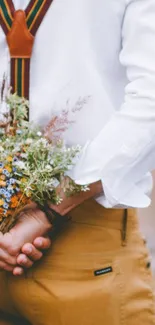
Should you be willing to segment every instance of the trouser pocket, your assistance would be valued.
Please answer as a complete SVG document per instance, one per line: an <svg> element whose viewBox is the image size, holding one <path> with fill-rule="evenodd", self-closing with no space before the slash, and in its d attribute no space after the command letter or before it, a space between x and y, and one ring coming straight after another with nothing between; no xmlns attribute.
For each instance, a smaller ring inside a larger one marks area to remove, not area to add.
<svg viewBox="0 0 155 325"><path fill-rule="evenodd" d="M123 286L122 291L123 300L122 305L123 314L122 317L122 324L127 325L143 325L141 324L150 325L155 325L155 305L153 285L153 279L151 269L150 257L144 249L143 253L138 254L138 250L135 246L135 250L126 250L120 259L120 267Z"/></svg>

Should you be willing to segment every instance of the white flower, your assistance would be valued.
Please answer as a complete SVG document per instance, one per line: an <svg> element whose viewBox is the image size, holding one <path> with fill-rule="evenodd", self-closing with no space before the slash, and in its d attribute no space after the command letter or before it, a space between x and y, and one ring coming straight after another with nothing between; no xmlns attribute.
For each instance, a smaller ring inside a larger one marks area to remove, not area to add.
<svg viewBox="0 0 155 325"><path fill-rule="evenodd" d="M26 139L25 143L28 145L32 143L33 141L33 139L31 138L27 138L29 139Z"/></svg>
<svg viewBox="0 0 155 325"><path fill-rule="evenodd" d="M4 150L4 149L1 145L0 147L0 152L3 152Z"/></svg>
<svg viewBox="0 0 155 325"><path fill-rule="evenodd" d="M47 146L48 142L45 138L40 138L36 143L39 145L43 145L45 148Z"/></svg>
<svg viewBox="0 0 155 325"><path fill-rule="evenodd" d="M51 165L47 164L49 165L46 165L45 169L46 167L46 170L52 170L52 169Z"/></svg>
<svg viewBox="0 0 155 325"><path fill-rule="evenodd" d="M50 162L51 165L55 164L54 163L54 159L51 159Z"/></svg>
<svg viewBox="0 0 155 325"><path fill-rule="evenodd" d="M20 154L21 158L27 158L27 153L22 153Z"/></svg>
<svg viewBox="0 0 155 325"><path fill-rule="evenodd" d="M13 164L21 169L26 169L25 163L22 161L18 160L18 161Z"/></svg>
<svg viewBox="0 0 155 325"><path fill-rule="evenodd" d="M12 153L16 152L20 152L21 150L20 146L15 146L13 150L12 149Z"/></svg>
<svg viewBox="0 0 155 325"><path fill-rule="evenodd" d="M59 197L57 197L56 200L56 205L58 205L62 203L63 199Z"/></svg>
<svg viewBox="0 0 155 325"><path fill-rule="evenodd" d="M52 181L52 185L53 185L55 189L60 183L57 179L53 179Z"/></svg>
<svg viewBox="0 0 155 325"><path fill-rule="evenodd" d="M42 132L38 131L37 134L39 137L42 136Z"/></svg>
<svg viewBox="0 0 155 325"><path fill-rule="evenodd" d="M55 189L60 183L56 178L52 178L50 182L48 184L49 187L53 186L52 187L52 191L54 186Z"/></svg>

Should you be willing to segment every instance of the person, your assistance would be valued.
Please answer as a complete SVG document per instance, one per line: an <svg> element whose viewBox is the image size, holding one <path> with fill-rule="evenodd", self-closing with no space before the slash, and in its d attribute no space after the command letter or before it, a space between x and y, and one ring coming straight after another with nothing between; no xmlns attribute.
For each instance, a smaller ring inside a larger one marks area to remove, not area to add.
<svg viewBox="0 0 155 325"><path fill-rule="evenodd" d="M150 194L152 187L152 180L150 172L155 166L155 24L155 0L125 0L93 1L53 0L36 35L31 60L30 87L30 119L45 125L52 115L67 110L70 120L75 119L63 136L68 145L77 144L82 145L82 151L74 167L66 176L71 178L78 184L89 184L89 191L79 193L67 198L61 185L57 189L63 198L62 203L56 206L51 204L50 207L64 218L65 214L70 217L61 232L53 239L51 248L45 253L43 258L31 268L34 259L35 251L40 258L38 239L44 241L51 228L49 217L33 205L24 211L15 227L6 235L0 235L0 268L11 272L1 271L0 276L0 306L1 314L0 325L28 322L32 325L74 325L106 324L115 325L155 324L155 312L153 286L150 258L146 245L139 230L136 208L144 208L150 204ZM0 30L0 76L2 80L4 74L9 74L10 57L4 33ZM25 9L29 0L13 0L16 9ZM36 0L30 3L35 6L40 2Z"/></svg>

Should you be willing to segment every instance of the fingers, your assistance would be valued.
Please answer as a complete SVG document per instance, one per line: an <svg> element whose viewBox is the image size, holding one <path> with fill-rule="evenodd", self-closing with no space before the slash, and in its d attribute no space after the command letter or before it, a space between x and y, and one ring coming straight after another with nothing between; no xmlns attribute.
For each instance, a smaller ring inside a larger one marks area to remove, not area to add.
<svg viewBox="0 0 155 325"><path fill-rule="evenodd" d="M51 245L51 241L49 238L39 237L35 239L33 244L25 244L22 249L22 253L18 255L18 257L10 255L5 251L0 249L0 254L1 258L0 263L0 269L2 269L8 271L13 272L14 275L22 275L24 271L23 269L25 268L29 268L34 264L32 263L39 260L42 258L43 254L40 250L45 250L49 248ZM18 266L15 265L19 264L18 265Z"/></svg>
<svg viewBox="0 0 155 325"><path fill-rule="evenodd" d="M24 254L19 254L19 256L17 258L17 263L20 267L21 266L25 268L29 268L32 267L33 263L33 261L32 261Z"/></svg>
<svg viewBox="0 0 155 325"><path fill-rule="evenodd" d="M16 257L14 256L9 255L7 252L0 249L0 261L10 265L13 266L17 265L16 264Z"/></svg>
<svg viewBox="0 0 155 325"><path fill-rule="evenodd" d="M35 239L33 243L33 245L34 245L36 249L41 250L45 250L50 248L52 242L51 242L50 238L46 237L48 238L44 237L39 237Z"/></svg>
<svg viewBox="0 0 155 325"><path fill-rule="evenodd" d="M0 249L0 271L3 270L10 272L12 272L14 267L15 267L16 263L16 256L14 256L10 255L7 251L1 248Z"/></svg>
<svg viewBox="0 0 155 325"><path fill-rule="evenodd" d="M51 240L48 238L39 237L35 239L34 244L35 245L31 244L28 243L23 246L22 250L22 254L19 254L16 261L19 266L15 267L13 270L13 275L18 276L22 275L24 272L24 268L29 268L34 264L32 263L39 260L42 258L43 254L40 250L44 250L48 249L51 245ZM11 270L12 272L12 269Z"/></svg>
<svg viewBox="0 0 155 325"><path fill-rule="evenodd" d="M16 261L19 266L14 268L13 271L13 275L18 276L22 275L24 271L24 268L29 268L34 264L32 263L39 260L42 258L43 254L41 251L41 250L45 250L49 248L51 245L51 241L49 238L39 237L37 238L36 238L33 244L28 243L23 246L22 249L22 253L18 256Z"/></svg>
<svg viewBox="0 0 155 325"><path fill-rule="evenodd" d="M32 267L33 263L33 261L28 257L24 254L19 254L16 261L18 265L19 266L14 267L13 271L13 275L18 276L22 275L24 273L24 269L27 269Z"/></svg>
<svg viewBox="0 0 155 325"><path fill-rule="evenodd" d="M33 261L37 261L40 260L43 255L42 252L37 249L31 244L25 244L22 249L22 253L26 255L28 257Z"/></svg>
<svg viewBox="0 0 155 325"><path fill-rule="evenodd" d="M12 273L13 273L14 276L20 276L24 273L24 269L20 267L19 268L18 266L14 268Z"/></svg>
<svg viewBox="0 0 155 325"><path fill-rule="evenodd" d="M10 272L14 271L13 270L13 266L10 265L4 262L1 262L0 260L0 270L4 270Z"/></svg>

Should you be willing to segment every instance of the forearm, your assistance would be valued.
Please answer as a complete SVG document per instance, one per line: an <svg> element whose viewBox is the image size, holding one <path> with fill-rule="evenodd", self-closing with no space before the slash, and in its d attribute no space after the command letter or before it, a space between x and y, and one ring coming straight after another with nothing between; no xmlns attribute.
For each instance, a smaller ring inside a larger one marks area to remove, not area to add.
<svg viewBox="0 0 155 325"><path fill-rule="evenodd" d="M99 194L103 193L103 189L101 181L98 181L91 184L90 183L89 190L85 191L82 191L73 195L73 196L68 197L63 190L63 186L61 185L57 190L62 200L61 204L57 205L51 204L50 203L49 201L49 207L56 212L62 216L66 215L68 213L77 206L83 203L84 201L96 196L101 195Z"/></svg>

